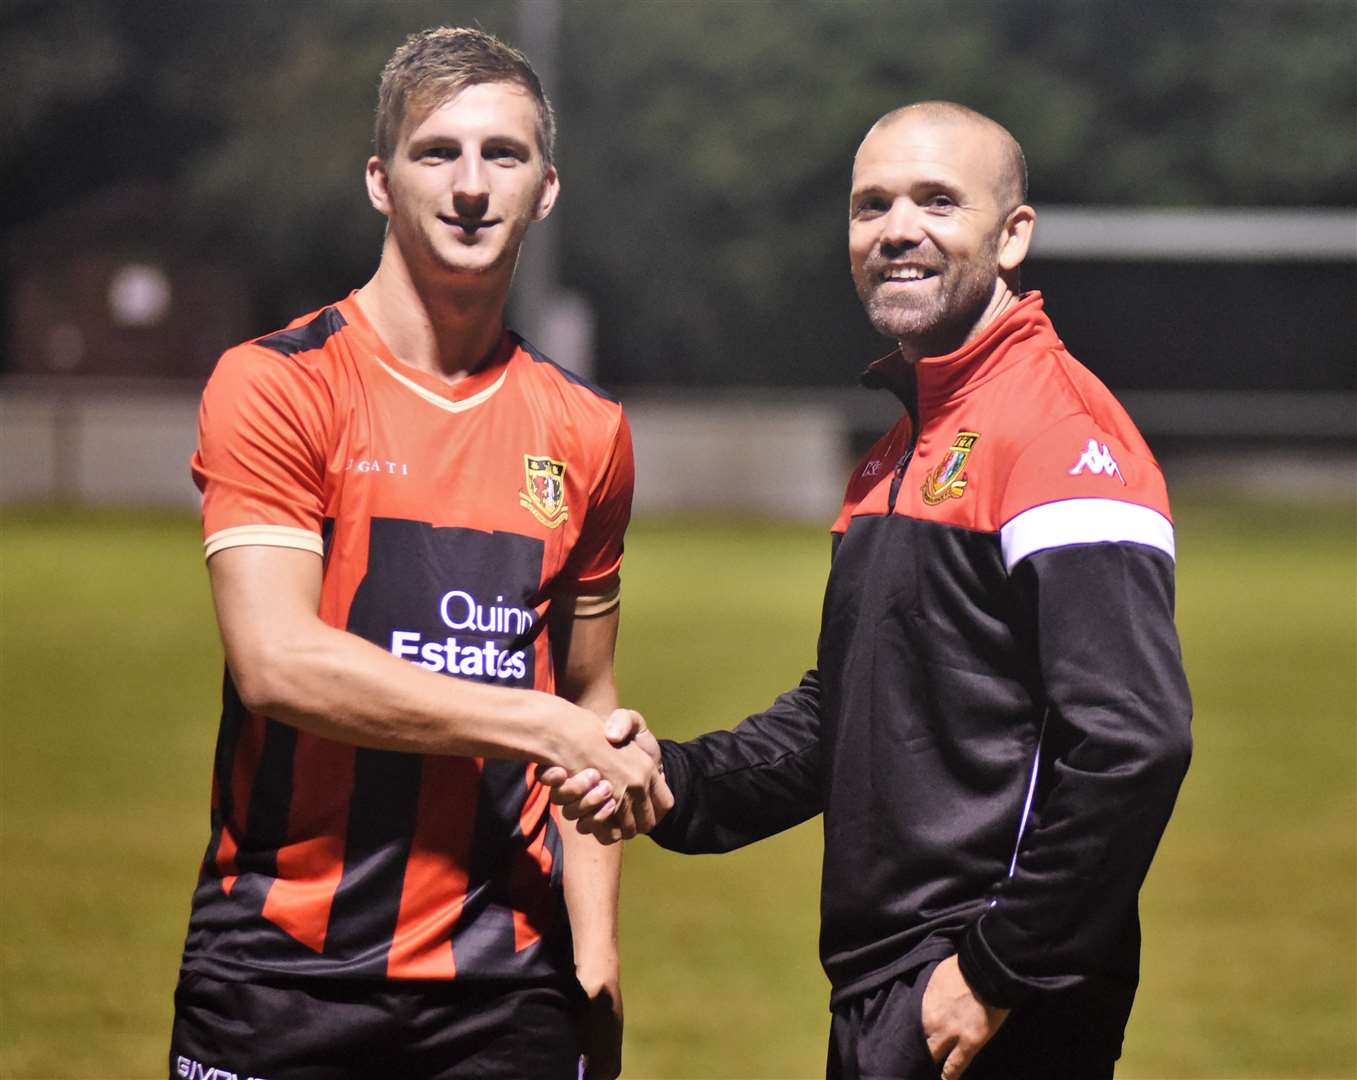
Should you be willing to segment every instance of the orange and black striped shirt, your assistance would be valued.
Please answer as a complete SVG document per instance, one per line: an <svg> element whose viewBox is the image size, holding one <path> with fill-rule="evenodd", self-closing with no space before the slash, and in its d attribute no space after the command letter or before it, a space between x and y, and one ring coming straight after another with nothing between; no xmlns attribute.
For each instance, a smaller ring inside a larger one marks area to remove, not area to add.
<svg viewBox="0 0 1357 1080"><path fill-rule="evenodd" d="M452 386L400 362L382 343L352 296L224 354L204 391L193 476L201 491L207 556L235 545L274 545L313 551L324 560L320 617L432 671L495 685L554 690L547 615L553 604L568 603L578 613L604 612L617 601L622 539L630 511L634 467L629 432L619 403L539 354L510 332L487 367ZM227 671L213 782L211 836L192 906L184 968L226 978L324 977L537 979L570 970L569 934L560 887L560 843L545 791L522 762L369 750L320 737L246 710Z"/></svg>

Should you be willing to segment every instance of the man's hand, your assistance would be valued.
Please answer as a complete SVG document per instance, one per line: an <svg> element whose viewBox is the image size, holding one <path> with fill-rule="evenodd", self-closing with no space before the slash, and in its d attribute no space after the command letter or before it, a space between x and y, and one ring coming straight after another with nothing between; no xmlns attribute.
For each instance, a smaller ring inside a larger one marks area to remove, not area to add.
<svg viewBox="0 0 1357 1080"><path fill-rule="evenodd" d="M921 1005L921 1022L933 1060L942 1063L942 1080L958 1080L979 1051L997 1031L1009 1014L1009 1010L990 1007L977 998L961 973L957 956L952 955L941 962L934 970L925 989Z"/></svg>
<svg viewBox="0 0 1357 1080"><path fill-rule="evenodd" d="M664 779L659 746L640 714L632 710L618 709L613 712L604 726L604 735L611 744L625 751L642 754L649 763L650 773L644 784L632 784L621 790L597 769L587 768L573 774L561 766L541 767L538 772L539 780L552 789L552 801L561 807L563 817L576 822L577 831L594 835L601 842L610 844L651 830L673 806L673 797Z"/></svg>
<svg viewBox="0 0 1357 1080"><path fill-rule="evenodd" d="M580 1018L580 1028L585 1061L583 1080L614 1080L621 1072L623 1025L623 1010L619 979L615 970L606 975L594 977L586 971L577 969L577 976L585 992L587 1000Z"/></svg>
<svg viewBox="0 0 1357 1080"><path fill-rule="evenodd" d="M583 729L560 733L563 742L569 739L554 763L539 765L538 780L555 790L570 781L564 791L553 790L552 801L562 807L562 815L575 822L578 832L595 835L601 842L612 843L649 831L672 805L672 797L663 781L658 743L650 736L639 713L624 709L615 709L603 726L592 715Z"/></svg>

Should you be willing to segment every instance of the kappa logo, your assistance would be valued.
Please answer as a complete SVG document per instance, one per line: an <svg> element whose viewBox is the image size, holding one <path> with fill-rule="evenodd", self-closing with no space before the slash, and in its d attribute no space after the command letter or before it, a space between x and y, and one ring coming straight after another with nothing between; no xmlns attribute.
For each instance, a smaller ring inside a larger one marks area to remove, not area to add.
<svg viewBox="0 0 1357 1080"><path fill-rule="evenodd" d="M1106 443L1100 444L1094 439L1090 438L1087 445L1075 465L1068 471L1071 476L1079 475L1086 470L1094 475L1105 475L1115 476L1125 486L1126 482Z"/></svg>
<svg viewBox="0 0 1357 1080"><path fill-rule="evenodd" d="M187 1080L267 1080L263 1077L247 1076L243 1077L234 1071L218 1067L206 1066L195 1060L179 1055L176 1059L176 1075Z"/></svg>
<svg viewBox="0 0 1357 1080"><path fill-rule="evenodd" d="M568 509L565 503L564 477L567 467L566 463L544 456L524 454L526 480L525 489L519 493L520 505L531 512L538 521L549 528L556 528L567 519Z"/></svg>
<svg viewBox="0 0 1357 1080"><path fill-rule="evenodd" d="M947 456L926 477L922 486L922 498L928 506L936 506L951 498L961 498L965 491L967 480L962 471L980 435L976 432L959 431L956 436Z"/></svg>

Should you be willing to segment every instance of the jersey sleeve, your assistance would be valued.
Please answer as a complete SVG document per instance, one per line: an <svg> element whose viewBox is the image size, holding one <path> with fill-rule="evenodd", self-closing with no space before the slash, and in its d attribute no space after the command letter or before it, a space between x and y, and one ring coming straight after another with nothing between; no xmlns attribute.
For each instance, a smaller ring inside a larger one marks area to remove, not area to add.
<svg viewBox="0 0 1357 1080"><path fill-rule="evenodd" d="M1101 429L1087 416L1077 415L1053 425L1021 452L1008 479L1000 507L1001 545L1008 572L1034 553L1073 544L1130 542L1155 548L1174 558L1174 537L1165 485L1160 470L1136 434L1121 437Z"/></svg>
<svg viewBox="0 0 1357 1080"><path fill-rule="evenodd" d="M203 522L206 556L233 546L254 545L289 547L323 553L322 524L324 515L325 427L326 403L323 392L291 360L247 344L225 352L204 389L199 416L198 446L191 462L192 475L203 496Z"/></svg>
<svg viewBox="0 0 1357 1080"><path fill-rule="evenodd" d="M635 475L633 448L629 426L624 414L619 412L618 421L599 475L590 491L589 501L580 535L557 584L557 591L576 597L575 613L581 616L602 614L616 606L619 596L623 538L630 519Z"/></svg>

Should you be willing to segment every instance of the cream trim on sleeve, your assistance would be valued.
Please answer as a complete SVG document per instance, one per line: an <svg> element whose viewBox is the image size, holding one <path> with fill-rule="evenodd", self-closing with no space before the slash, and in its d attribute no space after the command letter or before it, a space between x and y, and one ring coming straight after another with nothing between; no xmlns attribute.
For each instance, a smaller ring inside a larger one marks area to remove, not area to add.
<svg viewBox="0 0 1357 1080"><path fill-rule="evenodd" d="M578 618L587 618L600 616L609 613L620 605L620 583L606 594L594 596L575 596L574 616Z"/></svg>
<svg viewBox="0 0 1357 1080"><path fill-rule="evenodd" d="M310 551L320 556L324 555L323 539L319 534L303 529L286 526L256 524L223 529L209 536L205 542L205 558L209 558L217 552L228 548L253 545L292 548Z"/></svg>

